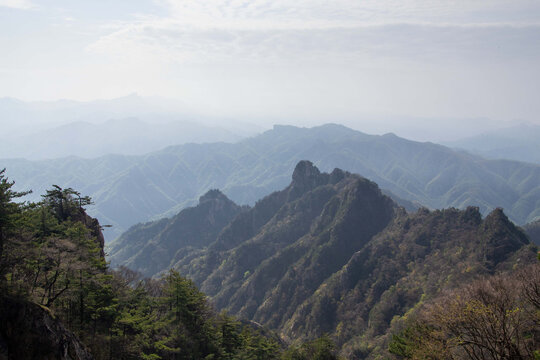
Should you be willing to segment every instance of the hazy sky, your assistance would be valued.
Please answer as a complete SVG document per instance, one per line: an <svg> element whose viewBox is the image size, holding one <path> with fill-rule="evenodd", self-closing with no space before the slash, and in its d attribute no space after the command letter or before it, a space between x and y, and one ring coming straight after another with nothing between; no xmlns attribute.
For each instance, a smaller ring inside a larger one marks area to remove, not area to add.
<svg viewBox="0 0 540 360"><path fill-rule="evenodd" d="M536 0L225 0L91 0L0 0L0 95L28 100L53 100L63 98L83 100L118 97L134 92L144 96L161 96L178 99L191 108L209 114L245 118L341 120L364 116L483 117L501 120L521 119L540 122L540 1Z"/></svg>

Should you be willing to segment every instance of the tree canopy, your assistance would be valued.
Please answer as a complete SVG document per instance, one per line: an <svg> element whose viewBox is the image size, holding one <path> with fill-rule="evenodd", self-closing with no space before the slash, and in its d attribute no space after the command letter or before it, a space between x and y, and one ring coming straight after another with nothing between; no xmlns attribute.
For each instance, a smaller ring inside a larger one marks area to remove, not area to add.
<svg viewBox="0 0 540 360"><path fill-rule="evenodd" d="M43 200L39 203L21 204L14 201L28 193L12 191L13 182L5 177L5 170L0 170L0 226L3 251L0 255L0 296L33 302L48 310L86 345L95 359L216 359L260 360L281 358L284 347L275 336L269 336L253 324L240 322L224 313L216 314L206 296L189 280L174 271L159 279L148 279L127 268L111 270L105 260L102 244L95 235L101 231L97 221L89 221L83 206L91 204L91 199L70 188L65 189L55 185L42 196ZM15 343L22 345L26 339L15 339Z"/></svg>

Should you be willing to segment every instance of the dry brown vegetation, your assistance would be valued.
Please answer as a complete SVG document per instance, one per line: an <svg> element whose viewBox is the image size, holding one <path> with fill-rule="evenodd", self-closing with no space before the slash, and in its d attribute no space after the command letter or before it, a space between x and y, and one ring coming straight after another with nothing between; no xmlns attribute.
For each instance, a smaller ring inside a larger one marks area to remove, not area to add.
<svg viewBox="0 0 540 360"><path fill-rule="evenodd" d="M400 357L414 359L462 359L466 358L479 360L488 359L537 359L540 353L540 264L534 264L513 273L502 274L479 280L456 290L448 291L423 308L418 315L400 335L395 335L389 350Z"/></svg>

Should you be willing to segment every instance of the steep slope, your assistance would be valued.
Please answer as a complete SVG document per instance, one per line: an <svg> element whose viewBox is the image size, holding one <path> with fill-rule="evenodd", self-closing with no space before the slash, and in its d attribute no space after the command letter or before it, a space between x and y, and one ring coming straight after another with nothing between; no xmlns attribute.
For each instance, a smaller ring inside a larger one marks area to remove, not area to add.
<svg viewBox="0 0 540 360"><path fill-rule="evenodd" d="M91 195L97 205L89 211L103 223L114 225L107 239L112 239L134 224L164 215L171 216L187 206L193 206L200 195L213 188L219 188L231 199L239 204L252 204L258 199L288 185L290 175L299 160L309 159L323 171L330 171L336 167L362 175L401 198L434 208L478 206L483 215L497 207L502 207L511 219L520 224L532 221L540 215L540 166L513 161L487 160L431 143L422 143L406 140L393 135L372 136L337 125L325 125L308 129L289 126L278 126L258 136L235 143L191 144L176 146L143 156L109 156L88 160L74 158L37 162L18 160L2 160L2 166L8 169L17 182L18 189L32 189L38 194L51 184L76 188Z"/></svg>
<svg viewBox="0 0 540 360"><path fill-rule="evenodd" d="M85 320L92 320L94 336L98 320L99 296L97 292L110 290L110 285L101 287L107 279L105 255L103 250L104 239L99 222L86 214L84 207L90 200L72 189L53 188L44 195L41 204L23 204L13 201L20 197L11 190L13 183L8 180L2 171L0 175L1 220L0 263L0 359L40 359L85 360L93 358L87 349L89 332L85 332Z"/></svg>
<svg viewBox="0 0 540 360"><path fill-rule="evenodd" d="M360 249L376 234L386 227L393 217L396 205L391 199L381 193L376 184L364 178L336 169L330 174L322 173L309 161L302 161L297 164L289 186L262 199L251 209L237 216L209 247L181 260L174 266L200 284L202 290L210 296L218 307L278 329L292 314L298 305L311 295L323 281L346 264L351 254Z"/></svg>
<svg viewBox="0 0 540 360"><path fill-rule="evenodd" d="M521 266L536 261L537 248L530 243L526 235L508 219L500 208L494 209L484 220L477 206L463 210L451 209L431 211L425 208L409 214L381 192L376 184L362 177L337 169L329 173L321 173L310 161L300 161L295 168L290 185L261 199L250 209L239 213L221 232L214 242L196 249L180 248L171 264L183 274L193 279L210 298L216 307L279 331L282 337L292 342L313 339L327 333L333 337L344 354L351 358L374 357L383 353L391 332L412 311L424 301L437 295L444 289L452 288L476 278Z"/></svg>
<svg viewBox="0 0 540 360"><path fill-rule="evenodd" d="M332 333L347 355L356 358L365 358L371 353L378 354L388 340L388 334L407 314L427 299L434 297L444 289L456 287L480 276L511 269L516 266L535 262L537 248L529 244L527 237L511 223L500 209L495 210L483 220L477 208L471 207L464 211L450 209L431 212L424 209L414 214L400 213L385 230L376 236L362 249L354 254L345 266L326 280L313 295L300 306L281 329L284 338L295 339L311 338L325 332Z"/></svg>
<svg viewBox="0 0 540 360"><path fill-rule="evenodd" d="M235 219L209 248L196 258L182 261L176 266L202 285L201 289L212 297L218 307L227 308L232 312L276 328L291 314L295 307L314 291L321 282L344 265L350 255L374 234L381 230L392 217L395 205L391 200L382 194L375 184L365 179L336 169L330 174L322 174L309 162L300 162L296 167L291 185L281 192L274 193L257 203L254 208ZM269 298L275 298L274 306L269 307ZM357 234L352 240L347 236Z"/></svg>
<svg viewBox="0 0 540 360"><path fill-rule="evenodd" d="M221 230L230 223L233 218L242 211L241 207L235 204L218 190L211 190L201 197L197 206L185 209L171 219L163 219L154 223L140 224L133 227L110 245L108 252L112 266L121 265L136 269L146 276L150 277L163 270L169 268L175 257L187 252L191 249L199 249L207 246L214 241ZM182 252L177 256L176 251Z"/></svg>

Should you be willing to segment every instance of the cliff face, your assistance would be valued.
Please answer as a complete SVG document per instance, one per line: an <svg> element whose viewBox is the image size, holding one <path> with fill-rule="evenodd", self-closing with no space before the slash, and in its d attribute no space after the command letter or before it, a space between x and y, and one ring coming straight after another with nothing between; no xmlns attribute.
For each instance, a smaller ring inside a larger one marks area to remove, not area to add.
<svg viewBox="0 0 540 360"><path fill-rule="evenodd" d="M55 318L51 314L48 310L28 301L9 297L0 297L0 342L0 360L33 360L38 359L49 360L89 360L93 359L83 344Z"/></svg>
<svg viewBox="0 0 540 360"><path fill-rule="evenodd" d="M98 220L88 216L81 204L72 194L79 194L70 189L63 190L56 185L54 190L48 191L43 202L24 207L12 202L7 204L15 209L12 218L2 220L9 224L11 230L5 234L4 251L0 260L0 360L53 359L68 360L84 360L93 358L85 346L71 330L71 326L77 318L77 335L84 339L84 326L91 320L98 321L98 311L88 299L99 292L107 291L110 287L106 275L107 268L103 252L104 238ZM77 280L78 293L73 292Z"/></svg>

